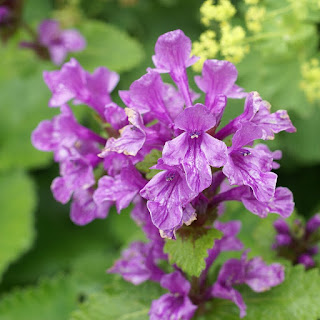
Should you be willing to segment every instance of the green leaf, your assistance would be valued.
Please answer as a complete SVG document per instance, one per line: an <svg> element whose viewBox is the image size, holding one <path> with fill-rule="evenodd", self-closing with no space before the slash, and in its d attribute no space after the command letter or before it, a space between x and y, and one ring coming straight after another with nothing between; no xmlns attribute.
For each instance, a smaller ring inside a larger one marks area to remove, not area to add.
<svg viewBox="0 0 320 320"><path fill-rule="evenodd" d="M205 267L205 258L208 257L208 249L212 248L215 240L220 239L222 235L222 233L216 229L209 229L199 228L193 227L195 228L185 228L190 232L186 235L179 233L176 240L167 240L163 251L169 255L169 260L170 264L175 264L179 267L185 272L191 276L199 276L201 272Z"/></svg>
<svg viewBox="0 0 320 320"><path fill-rule="evenodd" d="M146 178L148 179L152 179L153 175L154 176L161 171L160 170L152 169L149 168L151 167L157 163L158 159L162 156L162 152L156 149L153 149L150 153L146 155L143 161L136 164L136 168L140 171L144 173L146 173Z"/></svg>
<svg viewBox="0 0 320 320"><path fill-rule="evenodd" d="M132 284L122 281L117 283L113 282L104 292L91 295L87 301L76 311L72 313L71 320L86 320L90 319L99 320L148 320L149 318L148 314L152 300L160 297L163 291L158 285L150 282L137 286L133 286Z"/></svg>
<svg viewBox="0 0 320 320"><path fill-rule="evenodd" d="M36 203L36 197L33 184L30 178L23 172L12 172L12 173L0 175L0 206L1 210L0 221L0 280L3 273L11 262L17 259L19 256L30 248L33 242L34 236L34 219L33 214Z"/></svg>
<svg viewBox="0 0 320 320"><path fill-rule="evenodd" d="M268 319L277 320L282 320L286 319L295 320L316 320L320 318L320 306L319 302L320 282L319 270L315 269L309 271L305 271L303 266L300 265L295 267L286 267L286 275L284 283L263 293L256 293L247 287L240 287L240 291L247 306L247 313L246 320ZM225 300L215 299L214 302L207 304L210 309L208 314L201 319L229 320L239 320L239 310L232 302Z"/></svg>
<svg viewBox="0 0 320 320"><path fill-rule="evenodd" d="M79 28L79 30L87 40L87 46L84 51L74 54L76 58L85 69L93 70L99 66L105 66L114 71L120 72L127 71L135 67L142 61L144 54L143 50L140 44L123 31L112 25L97 21L92 20L83 21Z"/></svg>
<svg viewBox="0 0 320 320"><path fill-rule="evenodd" d="M81 299L82 293L81 289L75 278L59 276L53 279L48 279L42 280L38 286L29 287L24 289L16 289L11 293L4 296L3 297L0 303L0 320L6 320L31 319L34 320L67 320L71 312L76 308L78 299Z"/></svg>

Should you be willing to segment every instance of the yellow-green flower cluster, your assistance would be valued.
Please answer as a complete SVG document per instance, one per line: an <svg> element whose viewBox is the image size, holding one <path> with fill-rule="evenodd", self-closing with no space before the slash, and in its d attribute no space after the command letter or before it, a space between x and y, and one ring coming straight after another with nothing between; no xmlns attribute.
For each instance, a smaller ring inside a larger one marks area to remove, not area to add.
<svg viewBox="0 0 320 320"><path fill-rule="evenodd" d="M264 7L260 6L250 6L247 11L245 17L247 29L254 33L260 32L262 28L262 21L263 21L266 14L266 10Z"/></svg>
<svg viewBox="0 0 320 320"><path fill-rule="evenodd" d="M204 61L215 56L218 53L219 49L219 45L217 41L216 40L216 34L214 31L210 30L206 30L205 32L201 34L199 41L193 43L193 54L200 57L200 59L193 65L193 69L196 71L201 71Z"/></svg>
<svg viewBox="0 0 320 320"><path fill-rule="evenodd" d="M246 35L245 30L240 26L232 27L229 23L225 22L220 24L221 29L220 50L222 55L228 60L234 63L240 62L243 58L249 51L249 46L244 42Z"/></svg>
<svg viewBox="0 0 320 320"><path fill-rule="evenodd" d="M201 21L204 25L209 26L211 21L214 20L219 22L226 21L233 17L236 12L236 11L235 7L231 4L230 0L221 0L216 4L215 5L213 0L206 0L203 4L200 9L201 17Z"/></svg>
<svg viewBox="0 0 320 320"><path fill-rule="evenodd" d="M257 5L259 2L259 0L244 0L245 4L250 5Z"/></svg>
<svg viewBox="0 0 320 320"><path fill-rule="evenodd" d="M311 102L320 101L320 65L319 60L314 58L310 62L306 62L302 65L301 69L302 77L302 81L300 82L300 86L306 95L307 99Z"/></svg>

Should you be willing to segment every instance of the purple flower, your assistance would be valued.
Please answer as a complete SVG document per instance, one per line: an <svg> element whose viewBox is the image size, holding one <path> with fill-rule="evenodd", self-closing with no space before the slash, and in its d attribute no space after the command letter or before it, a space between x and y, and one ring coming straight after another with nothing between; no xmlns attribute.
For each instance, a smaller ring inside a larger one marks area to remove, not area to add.
<svg viewBox="0 0 320 320"><path fill-rule="evenodd" d="M264 263L260 257L256 257L248 261L247 261L247 252L244 252L240 260L234 259L230 259L224 264L220 270L217 281L212 288L212 296L233 301L240 309L240 318L244 317L246 314L246 306L239 291L233 288L234 285L247 284L254 292L262 292L270 289L270 288L278 285L284 281L284 267L278 263L274 263L268 266Z"/></svg>
<svg viewBox="0 0 320 320"><path fill-rule="evenodd" d="M99 152L99 144L104 144L106 140L85 127L80 125L76 120L70 108L66 105L61 105L61 114L57 115L51 120L43 120L32 133L31 140L33 145L38 149L42 151L53 151L54 155L55 161L62 161L70 155L70 149L76 149L79 153L84 153L80 150L86 149L88 151L90 146L92 157L96 157L96 161L100 161L97 155Z"/></svg>
<svg viewBox="0 0 320 320"><path fill-rule="evenodd" d="M56 200L64 204L68 202L75 191L79 189L87 189L95 184L95 180L92 167L82 156L75 152L72 154L60 164L60 172L61 176L54 179L51 186L51 189Z"/></svg>
<svg viewBox="0 0 320 320"><path fill-rule="evenodd" d="M162 160L170 166L176 166L181 164L186 174L186 179L188 184L191 189L198 193L210 186L212 179L212 175L210 166L217 167L221 167L226 163L227 157L227 149L225 144L206 133L206 131L213 127L216 122L215 118L205 106L197 103L195 106L187 108L175 119L175 126L184 132L174 139L165 143Z"/></svg>
<svg viewBox="0 0 320 320"><path fill-rule="evenodd" d="M253 124L249 123L245 123L234 135L232 141L232 145L228 150L229 155L228 160L222 171L227 177L231 185L246 185L252 187L253 193L257 200L264 202L269 201L274 195L277 176L275 173L269 172L272 168L273 164L273 160L270 155L260 148L243 148L244 146L252 143L256 139L261 138L263 133L261 129Z"/></svg>
<svg viewBox="0 0 320 320"><path fill-rule="evenodd" d="M108 270L109 273L117 273L122 275L124 279L136 285L148 280L159 282L162 277L164 273L161 269L157 267L155 263L158 258L153 249L153 243L132 242L130 247L122 252L122 258L116 261L113 267Z"/></svg>
<svg viewBox="0 0 320 320"><path fill-rule="evenodd" d="M313 268L315 266L315 262L313 258L311 257L312 256L307 254L303 254L299 256L297 261L299 264L303 264L307 270L308 269Z"/></svg>
<svg viewBox="0 0 320 320"><path fill-rule="evenodd" d="M104 176L100 179L98 183L98 187L94 194L94 201L99 205L106 201L115 201L118 214L123 209L127 207L130 203L143 187L146 182L132 164L122 169L120 174L114 177Z"/></svg>
<svg viewBox="0 0 320 320"><path fill-rule="evenodd" d="M125 112L125 110L116 104L112 102L106 105L105 106L104 113L104 117L109 124L116 130L118 130L122 128L127 125L128 125L128 118Z"/></svg>
<svg viewBox="0 0 320 320"><path fill-rule="evenodd" d="M52 96L49 102L49 106L54 107L60 106L72 99L75 99L75 103L83 103L87 104L97 111L103 120L104 118L105 105L111 102L110 94L117 84L119 80L119 75L116 73L111 71L104 67L99 67L91 74L83 69L76 59L71 58L69 62L65 63L60 70L50 72L46 71L43 73L44 81L52 92Z"/></svg>
<svg viewBox="0 0 320 320"><path fill-rule="evenodd" d="M140 192L141 196L148 200L147 205L153 224L159 229L164 231L169 230L173 230L181 225L185 220L186 224L190 223L190 216L192 221L195 219L194 210L192 215L190 215L190 207L189 202L198 195L189 188L183 171L179 166L173 167L163 164L162 160L160 159L158 164L152 168L164 170L153 177ZM185 215L184 211L186 211L187 219L183 216ZM187 211L183 209L187 207Z"/></svg>
<svg viewBox="0 0 320 320"><path fill-rule="evenodd" d="M0 25L3 24L5 24L10 16L10 11L8 7L6 6L0 6Z"/></svg>
<svg viewBox="0 0 320 320"><path fill-rule="evenodd" d="M107 217L110 208L113 203L109 201L104 201L101 205L97 205L93 200L93 188L87 189L76 189L74 192L70 212L70 217L73 222L78 225L85 225L89 223L95 219L103 219Z"/></svg>
<svg viewBox="0 0 320 320"><path fill-rule="evenodd" d="M76 52L81 51L86 47L86 42L82 35L78 31L74 30L62 30L60 29L58 21L52 20L45 20L38 26L38 40L40 44L48 48L51 60L57 65L60 65L65 59L69 51L70 52Z"/></svg>
<svg viewBox="0 0 320 320"><path fill-rule="evenodd" d="M231 121L226 126L216 133L215 137L222 140L223 139L231 134L235 133L242 125L248 122L254 124L261 129L262 132L261 139L267 140L266 139L270 140L274 138L274 133L278 133L282 131L295 132L296 128L293 126L287 113L285 110L279 110L274 113L270 113L271 106L268 102L263 100L257 92L250 92L246 99L243 113Z"/></svg>
<svg viewBox="0 0 320 320"><path fill-rule="evenodd" d="M310 219L309 220L306 225L306 232L310 234L315 232L316 231L320 228L320 214L316 214Z"/></svg>
<svg viewBox="0 0 320 320"><path fill-rule="evenodd" d="M192 318L197 308L191 301L187 294L190 292L191 287L189 282L182 276L180 272L176 271L176 272L169 274L163 276L161 280L161 286L169 290L171 292L162 296L158 299L153 301L151 307L149 314L150 316L150 320L188 320Z"/></svg>
<svg viewBox="0 0 320 320"><path fill-rule="evenodd" d="M160 35L155 46L155 54L152 58L156 67L155 71L167 73L168 72L177 85L185 100L186 106L192 106L192 101L191 92L189 87L186 69L197 61L199 57L190 57L191 51L191 40L180 30L176 30Z"/></svg>
<svg viewBox="0 0 320 320"><path fill-rule="evenodd" d="M197 85L202 91L206 93L205 100L205 105L220 119L216 122L220 122L224 108L226 104L226 99L223 106L217 108L218 101L224 98L223 96L230 98L237 98L241 99L247 96L247 93L243 92L244 89L236 85L235 85L238 75L237 69L232 63L228 61L218 60L205 60L202 71L202 76L196 76L195 81Z"/></svg>

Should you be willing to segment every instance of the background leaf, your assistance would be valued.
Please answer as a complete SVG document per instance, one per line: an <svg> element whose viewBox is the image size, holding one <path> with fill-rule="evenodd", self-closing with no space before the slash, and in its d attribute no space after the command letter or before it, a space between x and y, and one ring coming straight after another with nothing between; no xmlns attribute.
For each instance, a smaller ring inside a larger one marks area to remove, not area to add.
<svg viewBox="0 0 320 320"><path fill-rule="evenodd" d="M114 71L120 72L127 71L138 65L142 61L144 54L142 47L137 41L127 35L125 31L121 30L115 26L98 21L90 20L86 20L79 26L79 30L87 40L87 46L84 51L74 54L76 58L84 68L91 71L100 66L105 66Z"/></svg>
<svg viewBox="0 0 320 320"><path fill-rule="evenodd" d="M11 262L12 262L31 247L34 237L34 218L33 214L36 204L36 200L34 186L30 178L24 172L11 172L13 173L3 174L0 175L0 206L1 210L0 221L0 280L3 273ZM19 201L13 200L19 197Z"/></svg>

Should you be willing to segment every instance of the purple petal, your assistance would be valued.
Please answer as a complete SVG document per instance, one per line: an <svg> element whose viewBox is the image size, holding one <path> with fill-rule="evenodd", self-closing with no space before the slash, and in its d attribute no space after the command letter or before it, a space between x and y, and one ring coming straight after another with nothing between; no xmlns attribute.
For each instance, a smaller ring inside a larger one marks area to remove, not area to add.
<svg viewBox="0 0 320 320"><path fill-rule="evenodd" d="M209 164L214 167L220 167L226 164L227 160L227 148L224 142L217 139L216 139L208 134L204 134L203 137L202 142L200 147L206 158Z"/></svg>
<svg viewBox="0 0 320 320"><path fill-rule="evenodd" d="M63 204L66 204L71 198L73 191L71 188L69 188L65 181L62 177L56 177L52 182L51 186L51 190L53 194L55 199Z"/></svg>
<svg viewBox="0 0 320 320"><path fill-rule="evenodd" d="M60 33L61 33L58 21L54 20L44 20L39 26L38 28L39 42L44 45L47 46L51 44L51 41L55 39L60 37Z"/></svg>
<svg viewBox="0 0 320 320"><path fill-rule="evenodd" d="M52 61L55 65L61 65L64 61L67 55L67 51L65 47L63 45L57 44L59 45L51 45L48 47L50 55L50 57Z"/></svg>
<svg viewBox="0 0 320 320"><path fill-rule="evenodd" d="M92 193L88 190L83 190L79 189L74 192L73 198L71 206L70 217L73 222L78 225L85 225L89 223L95 219L98 218L102 219L107 217L110 208L113 203L107 201L101 204L102 205L97 205L93 200Z"/></svg>
<svg viewBox="0 0 320 320"><path fill-rule="evenodd" d="M158 299L153 301L149 312L150 320L191 320L198 306L193 305L190 299L186 296L177 296L170 294L165 294Z"/></svg>
<svg viewBox="0 0 320 320"><path fill-rule="evenodd" d="M171 72L177 69L180 70L191 65L196 62L194 58L190 58L192 44L190 39L180 30L176 30L164 34L159 37L156 43L155 48L155 54L152 58L154 63L157 68L163 72Z"/></svg>
<svg viewBox="0 0 320 320"><path fill-rule="evenodd" d="M226 95L227 97L231 97L242 98L246 96L246 93L242 93L243 89L239 87L234 85L237 78L238 74L236 67L230 62L221 60L205 60L202 71L202 77L198 76L195 77L195 81L198 86L202 91L206 93L206 97L205 104L210 108L214 103L215 97L220 94Z"/></svg>
<svg viewBox="0 0 320 320"><path fill-rule="evenodd" d="M112 102L112 103L106 105L104 111L104 116L107 122L111 124L111 125L114 129L118 130L129 124L128 123L127 116L124 109Z"/></svg>
<svg viewBox="0 0 320 320"><path fill-rule="evenodd" d="M74 30L64 30L63 32L62 30L60 37L66 50L69 51L73 52L82 51L86 46L86 41L84 38L78 31Z"/></svg>
<svg viewBox="0 0 320 320"><path fill-rule="evenodd" d="M278 263L274 263L268 266L266 265L260 257L257 257L252 259L246 263L246 273L245 282L253 291L258 292L263 292L270 289L272 287L276 286L280 284L284 281L285 274L284 273L284 267Z"/></svg>
<svg viewBox="0 0 320 320"><path fill-rule="evenodd" d="M183 130L188 132L191 136L195 132L204 132L215 126L216 120L209 110L204 105L200 104L196 104L195 106L187 108L175 119L175 123L176 127Z"/></svg>
<svg viewBox="0 0 320 320"><path fill-rule="evenodd" d="M181 272L177 271L174 272L169 274L164 275L162 278L160 283L162 287L168 289L171 293L183 295L188 295L189 291L190 291L191 287L190 283L182 276Z"/></svg>

